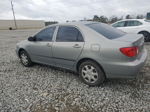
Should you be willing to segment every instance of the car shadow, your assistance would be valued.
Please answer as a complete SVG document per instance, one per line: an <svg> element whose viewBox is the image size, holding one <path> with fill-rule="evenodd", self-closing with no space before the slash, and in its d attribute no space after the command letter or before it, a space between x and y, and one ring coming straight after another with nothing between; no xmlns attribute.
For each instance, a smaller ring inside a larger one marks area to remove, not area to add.
<svg viewBox="0 0 150 112"><path fill-rule="evenodd" d="M104 87L108 86L111 87L120 86L124 87L127 86L133 88L139 88L143 87L145 83L148 83L146 82L150 79L146 79L148 78L143 75L146 73L141 71L136 78L131 79L115 78L107 78L104 82L104 83L100 85L100 87ZM70 70L61 68L48 65L39 64L37 64L33 66L36 66L45 67L49 69L51 69L57 72L62 72L66 74L71 74L76 77L73 78L79 78L79 75L79 74ZM77 80L81 81L79 79ZM88 86L91 87L93 86Z"/></svg>

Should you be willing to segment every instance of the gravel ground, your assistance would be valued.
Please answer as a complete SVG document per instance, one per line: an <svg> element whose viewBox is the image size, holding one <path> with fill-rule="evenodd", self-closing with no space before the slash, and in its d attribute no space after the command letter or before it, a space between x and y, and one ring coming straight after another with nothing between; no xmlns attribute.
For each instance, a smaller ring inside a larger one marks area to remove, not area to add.
<svg viewBox="0 0 150 112"><path fill-rule="evenodd" d="M141 71L136 79L108 79L104 84L99 87L90 87L84 84L79 80L77 75L71 72L43 65L36 65L30 68L27 68L21 65L15 53L15 47L16 43L24 39L30 35L36 32L38 30L19 30L15 31L0 31L0 112L61 112L150 112L150 59L149 57L145 66ZM147 49L150 56L150 44L148 43L144 45Z"/></svg>

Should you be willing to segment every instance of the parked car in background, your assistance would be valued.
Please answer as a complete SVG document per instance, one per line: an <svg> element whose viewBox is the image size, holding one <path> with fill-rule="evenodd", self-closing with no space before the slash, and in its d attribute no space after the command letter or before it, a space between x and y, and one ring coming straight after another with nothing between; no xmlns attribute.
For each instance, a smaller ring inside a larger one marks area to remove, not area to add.
<svg viewBox="0 0 150 112"><path fill-rule="evenodd" d="M112 24L112 26L117 28L125 32L130 33L143 34L146 42L149 41L150 41L150 22L146 20L142 19L128 19L124 20L118 21Z"/></svg>
<svg viewBox="0 0 150 112"><path fill-rule="evenodd" d="M28 38L28 40L25 40L17 44L16 48L16 52L21 61L22 64L27 67L31 66L34 62L69 69L78 73L81 79L87 84L91 86L97 86L101 84L107 78L132 78L136 76L140 69L144 64L146 60L147 56L147 52L144 48L144 39L143 35L132 34L128 34L110 26L109 25L97 22L70 22L72 23L57 24L49 26L43 29L39 32L33 36Z"/></svg>

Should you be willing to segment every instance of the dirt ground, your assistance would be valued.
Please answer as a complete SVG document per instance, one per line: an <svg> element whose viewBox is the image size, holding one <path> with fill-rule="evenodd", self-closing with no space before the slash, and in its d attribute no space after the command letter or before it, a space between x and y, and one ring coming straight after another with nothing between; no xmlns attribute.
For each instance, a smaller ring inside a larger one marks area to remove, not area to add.
<svg viewBox="0 0 150 112"><path fill-rule="evenodd" d="M0 33L0 112L150 112L150 58L148 58L147 62L144 67L138 75L136 79L107 79L107 81L99 87L90 87L81 82L76 74L65 70L60 70L60 69L43 65L35 65L31 68L27 68L21 65L18 58L15 53L15 49L16 43L20 41L25 39L38 30L19 30L11 31L1 30ZM150 57L150 43L146 43L145 46L148 50L148 54Z"/></svg>

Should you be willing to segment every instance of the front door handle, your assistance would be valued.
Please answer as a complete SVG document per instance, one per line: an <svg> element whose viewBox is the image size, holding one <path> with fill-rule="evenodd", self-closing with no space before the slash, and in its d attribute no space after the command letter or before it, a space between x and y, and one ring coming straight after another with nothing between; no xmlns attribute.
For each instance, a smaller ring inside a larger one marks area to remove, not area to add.
<svg viewBox="0 0 150 112"><path fill-rule="evenodd" d="M78 44L76 44L72 47L76 48L80 48L82 47Z"/></svg>

